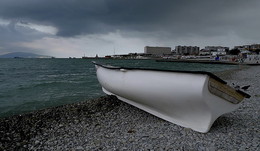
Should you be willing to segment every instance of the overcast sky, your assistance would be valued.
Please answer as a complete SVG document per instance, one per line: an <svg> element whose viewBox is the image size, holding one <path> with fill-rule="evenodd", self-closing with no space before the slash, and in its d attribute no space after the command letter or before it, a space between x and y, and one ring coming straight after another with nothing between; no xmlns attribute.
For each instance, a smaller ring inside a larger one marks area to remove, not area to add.
<svg viewBox="0 0 260 151"><path fill-rule="evenodd" d="M173 48L178 45L184 45L199 46L203 48L206 46L214 46L218 45L232 47L238 45L243 45L256 43L260 43L260 0L0 0L0 54L19 51L28 52L59 57L69 57L94 56L97 54L101 56L117 54L124 54L138 52L143 52L145 46L168 46Z"/></svg>

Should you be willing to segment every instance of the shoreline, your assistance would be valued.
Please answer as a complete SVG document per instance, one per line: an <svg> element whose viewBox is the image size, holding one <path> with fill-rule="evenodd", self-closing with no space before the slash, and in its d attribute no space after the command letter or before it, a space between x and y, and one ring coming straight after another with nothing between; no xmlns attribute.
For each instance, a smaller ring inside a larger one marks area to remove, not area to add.
<svg viewBox="0 0 260 151"><path fill-rule="evenodd" d="M237 62L227 61L223 61L207 60L191 59L183 59L185 60L177 59L156 59L157 62L171 62L186 63L196 63L211 64L219 64L234 65L243 65L256 66L260 66L260 63L249 63L243 62L245 63Z"/></svg>
<svg viewBox="0 0 260 151"><path fill-rule="evenodd" d="M233 83L241 86L250 84L251 86L247 92L251 95L251 99L245 99L238 110L226 114L217 119L208 133L204 134L193 131L165 121L156 117L137 108L127 104L111 96L104 96L99 98L71 104L40 110L25 114L2 118L0 118L0 150L12 150L23 149L36 150L38 149L45 150L135 150L142 149L147 150L151 149L156 150L215 150L257 150L259 147L259 138L258 134L260 129L259 113L260 107L260 91L259 87L260 81L260 67L257 66L240 69L235 69L221 73L215 73L221 78L229 83L229 85Z"/></svg>

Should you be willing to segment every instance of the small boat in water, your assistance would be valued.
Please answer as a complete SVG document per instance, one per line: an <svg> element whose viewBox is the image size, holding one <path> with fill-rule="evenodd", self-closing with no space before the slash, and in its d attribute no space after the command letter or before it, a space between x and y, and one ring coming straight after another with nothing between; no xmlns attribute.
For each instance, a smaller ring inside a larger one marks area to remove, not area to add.
<svg viewBox="0 0 260 151"><path fill-rule="evenodd" d="M153 69L133 68L117 67L99 64L94 61L98 80L101 85L104 92L109 95L113 95L123 101L141 109L158 117L181 126L192 129L199 132L205 133L209 131L211 126L218 117L224 114L232 111L238 108L242 100L251 96L241 91L228 86L226 82L209 72L197 71L178 71Z"/></svg>

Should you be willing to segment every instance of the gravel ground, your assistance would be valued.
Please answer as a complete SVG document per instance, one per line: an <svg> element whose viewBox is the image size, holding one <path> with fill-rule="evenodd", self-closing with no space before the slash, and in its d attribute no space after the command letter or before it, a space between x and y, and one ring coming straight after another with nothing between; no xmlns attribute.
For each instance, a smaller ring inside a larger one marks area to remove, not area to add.
<svg viewBox="0 0 260 151"><path fill-rule="evenodd" d="M260 105L260 66L256 66L233 72L218 73L219 76L230 84L245 86L246 84L251 86L246 92L250 94L251 98L244 101L239 109L233 112L224 115L217 119L209 132L205 134L196 132L165 121L134 107L122 102L111 96L106 96L96 99L83 102L46 109L27 114L9 117L0 119L0 150L95 150L189 150L207 150L211 151L220 150L251 150L253 151L260 150L260 132L260 121L259 117Z"/></svg>

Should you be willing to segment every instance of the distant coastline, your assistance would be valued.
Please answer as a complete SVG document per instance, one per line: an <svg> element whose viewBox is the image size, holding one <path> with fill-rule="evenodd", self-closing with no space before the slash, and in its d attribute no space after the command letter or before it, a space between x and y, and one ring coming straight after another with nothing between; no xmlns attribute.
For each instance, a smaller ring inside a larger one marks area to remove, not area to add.
<svg viewBox="0 0 260 151"><path fill-rule="evenodd" d="M13 53L9 53L1 55L0 54L0 58L17 58L15 59L20 58L54 58L51 56L43 55L31 53L23 52L11 52Z"/></svg>
<svg viewBox="0 0 260 151"><path fill-rule="evenodd" d="M239 62L225 61L206 60L195 60L197 59L189 60L185 60L169 59L158 59L155 61L160 62L174 62L189 63L197 63L212 64L219 64L234 65L253 65L251 66L257 65L255 66L260 65L260 63L249 63L241 62L243 63Z"/></svg>
<svg viewBox="0 0 260 151"><path fill-rule="evenodd" d="M198 58L184 59L162 58L156 57L158 58L151 58L153 57L147 58L142 58L124 57L90 57L82 57L82 59L108 59L125 60L156 60L156 62L172 62L189 63L195 63L212 64L217 64L234 65L245 65L256 66L260 66L260 60L258 63L257 61L253 62L241 62L237 61L223 60L203 59Z"/></svg>

